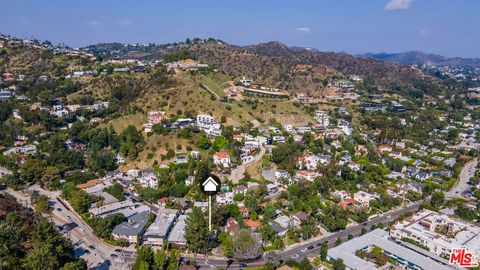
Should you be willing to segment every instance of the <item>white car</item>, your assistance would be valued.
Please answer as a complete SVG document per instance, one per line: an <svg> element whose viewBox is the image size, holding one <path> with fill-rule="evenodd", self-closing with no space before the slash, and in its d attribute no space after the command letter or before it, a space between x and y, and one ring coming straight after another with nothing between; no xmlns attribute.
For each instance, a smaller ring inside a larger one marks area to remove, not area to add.
<svg viewBox="0 0 480 270"><path fill-rule="evenodd" d="M304 253L308 251L308 247L307 249L306 247L302 249L301 252Z"/></svg>
<svg viewBox="0 0 480 270"><path fill-rule="evenodd" d="M79 229L81 232L85 232L84 228L80 227Z"/></svg>
<svg viewBox="0 0 480 270"><path fill-rule="evenodd" d="M295 255L291 256L292 260L293 258L294 260L299 258L299 255L298 254L293 254Z"/></svg>

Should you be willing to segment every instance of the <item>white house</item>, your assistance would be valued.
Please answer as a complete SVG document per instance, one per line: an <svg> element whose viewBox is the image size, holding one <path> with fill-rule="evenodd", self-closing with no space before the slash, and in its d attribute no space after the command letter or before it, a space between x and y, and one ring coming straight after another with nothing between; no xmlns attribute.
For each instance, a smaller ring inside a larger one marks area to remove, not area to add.
<svg viewBox="0 0 480 270"><path fill-rule="evenodd" d="M201 128L207 128L216 123L213 117L209 115L197 115L197 125Z"/></svg>
<svg viewBox="0 0 480 270"><path fill-rule="evenodd" d="M335 191L332 195L333 197L337 197L338 198L342 201L344 201L348 199L352 199L351 194L346 191L342 190L339 190Z"/></svg>
<svg viewBox="0 0 480 270"><path fill-rule="evenodd" d="M307 171L301 170L296 172L295 178L299 180L303 180L314 181L316 177L320 176L320 174L314 171Z"/></svg>
<svg viewBox="0 0 480 270"><path fill-rule="evenodd" d="M315 113L315 120L321 125L326 128L327 127L328 127L330 123L329 120L328 114L324 111L320 110L316 110Z"/></svg>
<svg viewBox="0 0 480 270"><path fill-rule="evenodd" d="M158 181L157 177L153 174L148 174L139 178L139 181L142 187L157 188L158 186Z"/></svg>
<svg viewBox="0 0 480 270"><path fill-rule="evenodd" d="M214 154L214 164L218 165L222 165L224 167L229 167L230 165L231 160L229 155L228 152L222 151L223 152L218 152Z"/></svg>
<svg viewBox="0 0 480 270"><path fill-rule="evenodd" d="M228 204L233 204L234 202L234 193L232 192L228 192L224 193L218 194L216 196L216 203L221 205Z"/></svg>
<svg viewBox="0 0 480 270"><path fill-rule="evenodd" d="M375 200L379 196L362 191L358 191L360 192L355 193L353 199L358 202L361 206L368 208L369 206L370 201Z"/></svg>

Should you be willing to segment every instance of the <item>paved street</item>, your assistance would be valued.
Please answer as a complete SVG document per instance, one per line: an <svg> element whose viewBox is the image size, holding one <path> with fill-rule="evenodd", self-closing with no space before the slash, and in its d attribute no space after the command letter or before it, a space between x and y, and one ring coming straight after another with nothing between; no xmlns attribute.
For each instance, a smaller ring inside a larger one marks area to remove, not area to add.
<svg viewBox="0 0 480 270"><path fill-rule="evenodd" d="M259 142L260 148L260 153L255 156L254 156L252 160L244 164L238 166L234 169L233 169L228 177L234 183L236 183L244 177L246 167L247 167L262 159L266 151L264 146L260 143Z"/></svg>
<svg viewBox="0 0 480 270"><path fill-rule="evenodd" d="M41 194L49 197L53 205L53 210L51 216L51 221L58 226L62 226L67 229L62 231L63 235L71 240L75 247L75 251L76 255L86 260L89 268L98 270L103 269L120 269L118 270L130 269L129 264L133 263L135 256L135 251L131 249L120 248L108 245L96 236L90 228L71 208L65 201L58 197L59 192L53 192L45 190L37 186L32 186L27 190L36 190ZM25 206L29 206L30 196L24 193L13 190L9 188L3 192L8 193L16 198ZM118 258L113 259L111 254L116 254ZM116 249L121 251L116 253Z"/></svg>
<svg viewBox="0 0 480 270"><path fill-rule="evenodd" d="M408 206L374 218L361 224L350 227L342 231L327 235L322 235L292 246L287 247L286 249L279 253L279 258L284 261L289 259L296 255L299 257L294 260L300 260L304 257L312 257L319 254L320 246L326 240L331 248L335 245L335 241L339 238L346 242L348 235L358 236L363 228L370 229L372 225L376 225L380 223L386 225L391 221L397 219L402 214L408 212L416 212L422 202L416 202ZM222 267L230 269L242 269L246 267L256 267L264 265L266 262L264 257L254 261L240 263L232 260L229 261L224 258L218 258L210 257L206 258L202 256L184 255L182 259L187 260L194 260L201 269L211 268L212 265L216 267ZM313 249L302 252L303 249L311 246Z"/></svg>
<svg viewBox="0 0 480 270"><path fill-rule="evenodd" d="M478 159L476 158L466 163L462 169L457 184L449 191L445 193L445 197L448 198L461 197L467 199L468 199L465 194L466 191L468 191L469 187L468 183L471 178L475 175L475 171L477 167L478 163Z"/></svg>
<svg viewBox="0 0 480 270"><path fill-rule="evenodd" d="M45 190L37 186L32 186L28 190L36 190L41 194L48 196L54 204L54 209L51 216L53 221L56 225L63 226L66 224L74 225L63 233L77 246L76 253L88 262L89 268L96 269L129 269L129 266L134 262L135 252L133 248L120 248L108 245L96 236L89 227L71 208L67 203L58 197L59 193ZM319 252L320 246L323 242L328 241L330 247L334 246L335 241L339 238L346 242L349 235L358 236L363 228L370 229L371 225L376 225L380 223L387 224L391 221L397 218L402 214L409 211L413 212L417 210L421 202L416 202L408 206L374 218L361 224L350 227L342 231L329 234L325 234L288 247L279 254L279 258L284 261L293 257L297 260L307 257L316 256ZM262 266L267 261L263 258L253 261L241 263L221 257L206 257L199 255L186 254L181 258L184 260L194 260L203 269L209 268L213 265L216 267L228 267L228 269L239 269L244 268L246 264L249 267ZM29 206L29 196L25 194L8 188L5 192L14 196L25 205ZM111 254L116 254L119 258L112 259ZM84 250L89 250L90 254L86 254ZM305 250L308 246L311 250Z"/></svg>

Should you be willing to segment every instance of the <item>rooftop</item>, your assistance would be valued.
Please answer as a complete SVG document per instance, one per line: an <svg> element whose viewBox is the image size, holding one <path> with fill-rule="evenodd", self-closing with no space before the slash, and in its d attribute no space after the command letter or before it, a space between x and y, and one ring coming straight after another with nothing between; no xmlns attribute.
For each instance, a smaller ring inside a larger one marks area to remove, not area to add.
<svg viewBox="0 0 480 270"><path fill-rule="evenodd" d="M416 236L427 241L433 242L444 247L454 248L455 247L464 247L476 253L480 253L480 227L474 225L461 220L452 218L447 215L427 210L423 210L404 220L395 224L392 228L392 231L402 231ZM450 237L440 233L438 231L439 226L447 226Z"/></svg>
<svg viewBox="0 0 480 270"><path fill-rule="evenodd" d="M153 237L164 238L168 233L171 227L171 226L178 214L178 210L172 209L160 209L158 213L156 218L145 233L144 236L147 237Z"/></svg>
<svg viewBox="0 0 480 270"><path fill-rule="evenodd" d="M102 180L100 179L94 179L90 180L85 183L76 185L77 188L80 189L85 189L90 188L98 184L102 183Z"/></svg>
<svg viewBox="0 0 480 270"><path fill-rule="evenodd" d="M168 242L175 244L182 244L186 243L185 234L186 221L187 215L180 215L177 222L173 228L168 238Z"/></svg>
<svg viewBox="0 0 480 270"><path fill-rule="evenodd" d="M404 260L414 264L425 270L446 270L450 268L423 255L406 248L392 241L388 240L388 232L380 229L373 230L374 231L353 239L333 248L328 251L328 256L334 259L342 258L346 266L352 269L361 270L368 270L377 268L375 264L365 260L355 255L355 252L370 246L375 246L379 247L383 250L392 254Z"/></svg>
<svg viewBox="0 0 480 270"><path fill-rule="evenodd" d="M128 236L136 236L142 232L148 220L148 216L149 212L145 211L144 211L130 217L127 222L124 222L118 225L113 229L112 233L117 235Z"/></svg>

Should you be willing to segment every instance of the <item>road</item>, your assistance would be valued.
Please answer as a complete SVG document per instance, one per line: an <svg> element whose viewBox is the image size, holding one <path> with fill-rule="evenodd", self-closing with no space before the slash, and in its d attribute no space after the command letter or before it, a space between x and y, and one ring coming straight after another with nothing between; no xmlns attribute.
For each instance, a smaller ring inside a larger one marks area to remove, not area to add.
<svg viewBox="0 0 480 270"><path fill-rule="evenodd" d="M36 190L41 194L48 196L55 204L51 216L52 221L59 226L65 226L65 224L76 224L69 229L61 232L75 244L77 255L85 259L91 269L128 269L133 263L135 259L135 250L130 248L121 248L108 245L95 235L88 225L83 221L79 215L75 213L68 204L59 197L59 192L53 192L45 190L37 186L29 187L30 190ZM387 224L391 221L396 219L402 214L409 211L414 212L418 210L419 206L422 202L420 201L409 205L405 207L374 218L361 224L350 227L342 231L326 235L322 235L288 247L277 255L280 260L285 261L293 257L297 260L301 260L302 258L315 256L319 253L320 245L326 240L331 248L335 245L335 241L339 238L346 242L349 235L358 236L363 228L370 229L372 225L376 225L380 223ZM242 263L222 257L207 257L190 254L183 254L181 260L187 260L196 261L198 266L202 269L211 268L211 264L215 267L222 267L230 269L241 269L247 267L254 267L263 266L266 262L266 258L261 258L257 260ZM28 195L7 188L6 192L12 195L27 206L30 199ZM111 259L111 254L115 254L120 257L115 259ZM88 249L90 254L84 253ZM115 250L121 250L117 253ZM308 246L311 250L307 250Z"/></svg>
<svg viewBox="0 0 480 270"><path fill-rule="evenodd" d="M468 183L471 178L475 175L475 171L477 167L478 163L478 158L475 158L465 164L460 173L458 182L457 183L451 190L445 193L445 197L448 198L460 197L463 198L468 199L465 194L466 191L468 191L469 187Z"/></svg>
<svg viewBox="0 0 480 270"><path fill-rule="evenodd" d="M234 169L231 172L228 178L234 183L238 183L238 181L242 179L244 176L246 168L247 167L262 159L266 151L265 147L260 143L259 142L260 149L260 153L255 156L254 156L252 160L246 163L242 164L238 166Z"/></svg>
<svg viewBox="0 0 480 270"><path fill-rule="evenodd" d="M130 269L129 265L135 260L135 250L115 247L107 244L97 237L90 228L81 218L76 212L71 209L67 202L59 198L59 192L53 192L45 190L37 186L32 186L27 189L31 191L36 190L41 194L49 197L53 206L53 210L50 216L50 220L56 225L65 228L62 232L63 236L71 240L75 247L75 254L87 261L89 269L101 270L102 269L114 269L123 270ZM5 192L13 196L27 207L31 196L8 188ZM116 254L117 258L113 259L111 254ZM116 249L121 251L116 253Z"/></svg>
<svg viewBox="0 0 480 270"><path fill-rule="evenodd" d="M409 206L396 210L374 218L361 224L350 227L344 230L329 235L319 236L298 244L288 247L279 253L279 259L283 261L290 259L294 256L299 256L294 260L300 260L306 257L312 257L319 254L320 246L326 240L331 248L335 245L335 241L339 238L343 241L347 240L349 235L356 236L360 235L363 228L370 229L372 225L376 225L382 223L386 225L391 221L395 220L402 214L408 212L414 212L418 210L422 201L421 201L409 205ZM257 260L248 262L241 263L232 260L228 261L227 258L196 256L188 254L184 254L182 257L183 260L187 260L196 261L198 266L202 269L211 268L211 265L230 269L242 269L246 267L256 267L263 266L266 262L266 258L261 258ZM304 249L312 246L313 248L309 250Z"/></svg>

